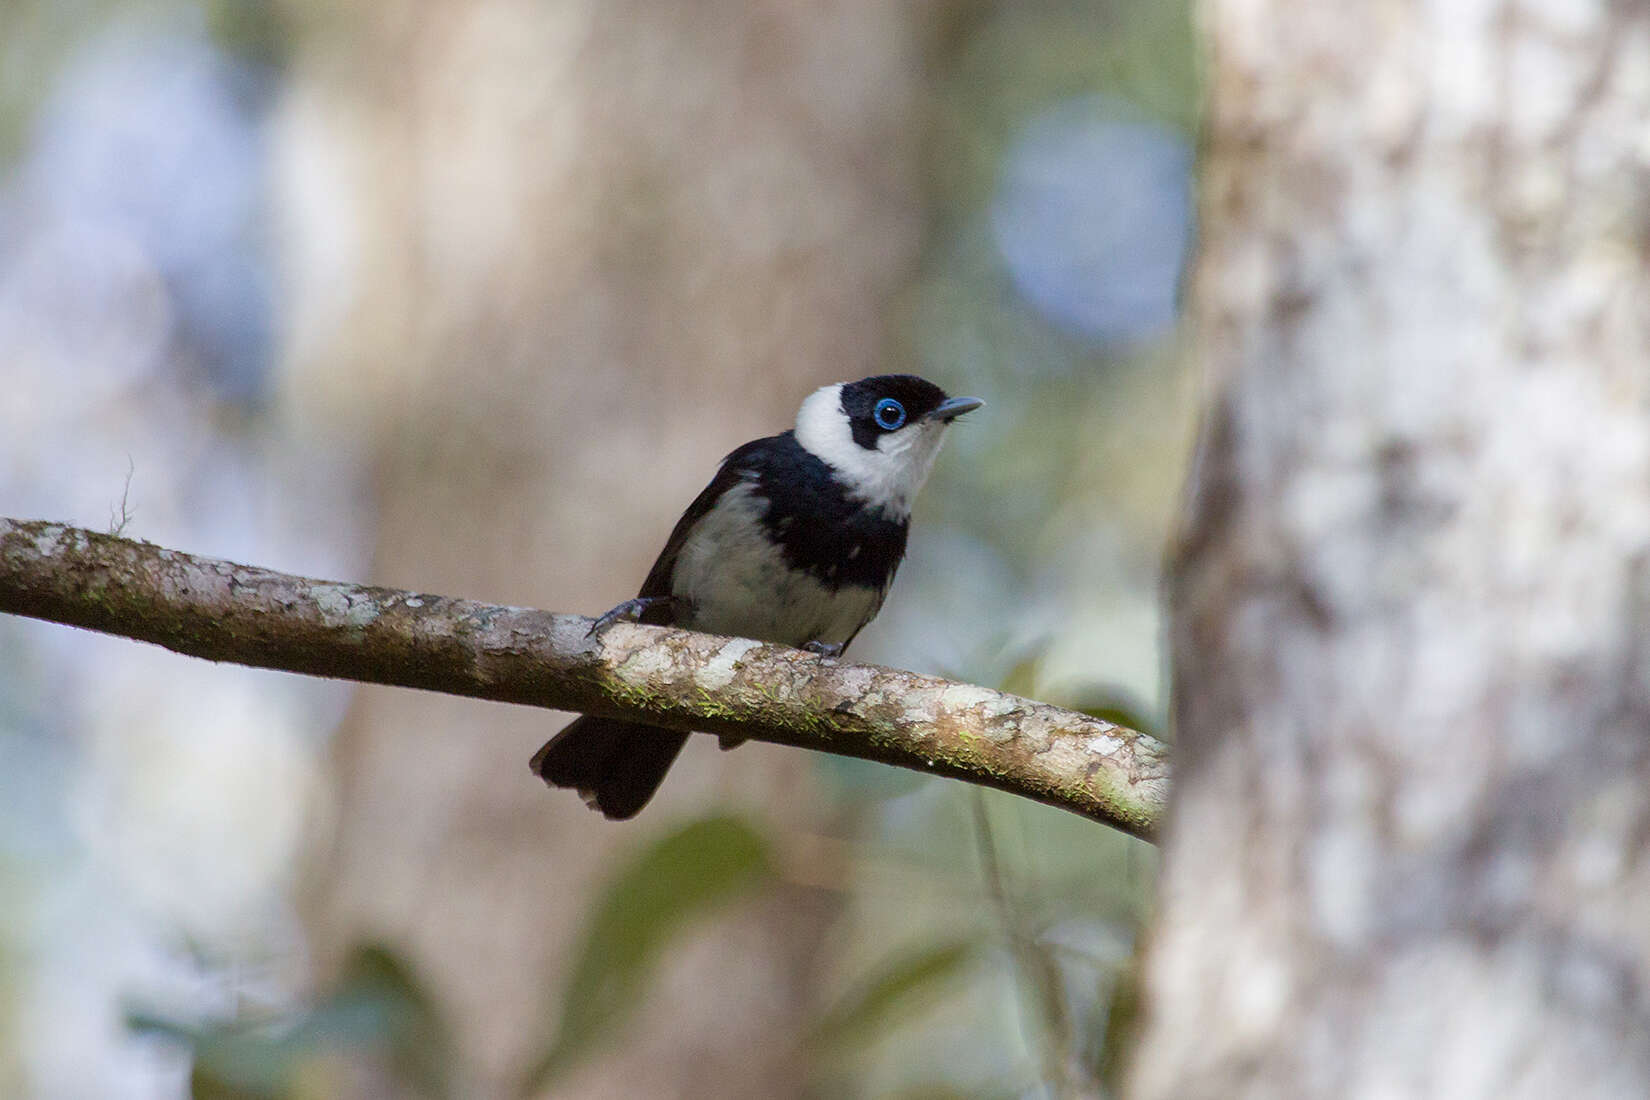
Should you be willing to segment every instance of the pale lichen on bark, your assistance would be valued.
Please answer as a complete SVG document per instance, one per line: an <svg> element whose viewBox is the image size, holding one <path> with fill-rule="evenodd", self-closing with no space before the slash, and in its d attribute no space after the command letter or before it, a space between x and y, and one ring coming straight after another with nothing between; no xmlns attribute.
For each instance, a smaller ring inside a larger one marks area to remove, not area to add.
<svg viewBox="0 0 1650 1100"><path fill-rule="evenodd" d="M0 519L0 610L147 641L193 657L615 717L827 751L893 764L1005 789L1148 838L1168 790L1165 747L1146 735L1083 714L973 686L890 668L830 663L801 651L750 641L633 624L616 624L598 641L587 636L590 619L419 593L310 579L214 560L59 524Z"/></svg>

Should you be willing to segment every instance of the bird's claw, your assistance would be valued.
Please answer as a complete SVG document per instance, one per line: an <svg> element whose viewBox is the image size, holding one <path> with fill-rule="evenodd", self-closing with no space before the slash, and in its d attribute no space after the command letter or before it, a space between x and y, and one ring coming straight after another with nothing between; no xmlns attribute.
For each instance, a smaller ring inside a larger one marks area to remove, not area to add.
<svg viewBox="0 0 1650 1100"><path fill-rule="evenodd" d="M805 644L802 648L806 651L817 655L824 661L834 661L841 656L845 648L845 643L830 643L817 640L813 640Z"/></svg>
<svg viewBox="0 0 1650 1100"><path fill-rule="evenodd" d="M674 602L674 597L640 597L627 600L611 609L596 619L587 631L587 637L596 637L604 632L615 623L621 621L635 622L652 607L661 603Z"/></svg>

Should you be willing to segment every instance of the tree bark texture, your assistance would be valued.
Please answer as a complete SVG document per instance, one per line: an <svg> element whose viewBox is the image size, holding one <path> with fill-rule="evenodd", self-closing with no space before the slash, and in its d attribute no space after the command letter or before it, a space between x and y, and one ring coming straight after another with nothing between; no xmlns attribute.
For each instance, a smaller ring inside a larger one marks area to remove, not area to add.
<svg viewBox="0 0 1650 1100"><path fill-rule="evenodd" d="M1145 1032L1130 1081L1135 1100L1262 1097L1641 1098L1650 1094L1650 254L1650 6L1605 0L1322 5L1298 0L1208 0L1203 9L1212 60L1201 258L1192 295L1213 401L1172 587L1177 747L1159 922L1147 947Z"/></svg>

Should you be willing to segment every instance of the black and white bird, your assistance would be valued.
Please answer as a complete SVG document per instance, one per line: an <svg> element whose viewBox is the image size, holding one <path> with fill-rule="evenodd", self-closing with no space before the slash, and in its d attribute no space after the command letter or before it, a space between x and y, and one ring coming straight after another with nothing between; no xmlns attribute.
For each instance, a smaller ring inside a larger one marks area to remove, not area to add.
<svg viewBox="0 0 1650 1100"><path fill-rule="evenodd" d="M802 402L794 429L745 444L725 458L718 473L682 515L636 597L597 619L593 633L622 618L811 649L825 656L837 656L878 611L905 552L912 500L927 479L951 420L984 404L974 397L949 397L938 386L912 375L885 375L822 387ZM634 817L653 795L688 737L683 732L585 715L567 726L532 757L531 768L550 786L576 789L591 806L613 820Z"/></svg>

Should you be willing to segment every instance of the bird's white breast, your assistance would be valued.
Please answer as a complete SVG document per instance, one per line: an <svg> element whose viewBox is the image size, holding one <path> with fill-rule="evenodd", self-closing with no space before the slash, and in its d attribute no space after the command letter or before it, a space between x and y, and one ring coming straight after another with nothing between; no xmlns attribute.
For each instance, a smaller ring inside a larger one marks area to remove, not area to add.
<svg viewBox="0 0 1650 1100"><path fill-rule="evenodd" d="M883 589L849 585L833 590L806 572L788 567L781 549L766 537L761 521L768 505L748 482L730 488L695 526L680 549L672 576L672 593L690 600L693 608L685 627L795 646L814 641L845 643L881 607Z"/></svg>

